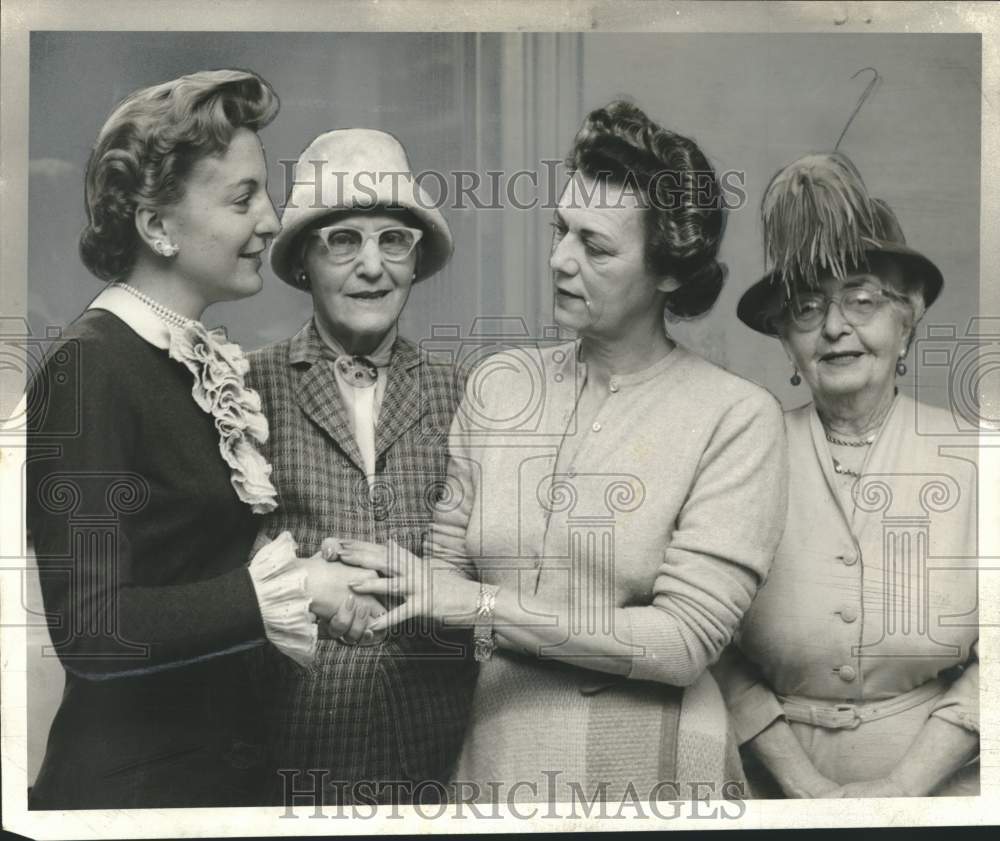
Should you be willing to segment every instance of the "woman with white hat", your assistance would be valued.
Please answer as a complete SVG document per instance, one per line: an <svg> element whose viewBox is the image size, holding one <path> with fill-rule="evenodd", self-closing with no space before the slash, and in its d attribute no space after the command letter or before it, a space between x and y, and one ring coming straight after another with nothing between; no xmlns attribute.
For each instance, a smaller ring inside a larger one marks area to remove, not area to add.
<svg viewBox="0 0 1000 841"><path fill-rule="evenodd" d="M737 316L753 330L779 339L794 368L792 384L806 383L813 400L785 414L789 449L789 505L784 534L767 581L744 620L738 640L715 669L748 755L747 774L757 796L809 797L978 794L978 644L976 562L976 472L968 449L949 457L938 438L919 432L918 416L936 430L954 423L944 410L916 403L896 388L917 323L943 287L942 273L928 258L907 246L897 219L886 202L870 197L857 169L843 153L805 156L784 168L770 182L762 206L766 250L774 269L742 295Z"/></svg>
<svg viewBox="0 0 1000 841"><path fill-rule="evenodd" d="M343 129L321 134L303 151L270 257L273 270L285 283L312 296L313 316L293 337L251 354L251 381L260 394L273 431L268 451L280 505L266 520L261 539L289 530L304 552L318 551L328 536L384 543L391 539L418 554L446 468L445 436L462 389L449 368L430 365L415 346L398 335L397 323L413 285L437 273L450 259L454 244L446 220L416 182L402 144L389 133L367 129ZM362 797L382 802L410 800L416 782L444 782L461 745L475 673L461 646L408 627L386 638L367 633L358 648L333 639L320 639L315 667L303 671L279 662L273 697L273 758L279 768L324 775L326 802L350 802ZM352 605L355 630L383 610L372 597L358 595ZM313 783L285 773L286 795ZM358 578L362 570L342 568L344 576ZM362 781L368 787L362 795L354 786Z"/></svg>

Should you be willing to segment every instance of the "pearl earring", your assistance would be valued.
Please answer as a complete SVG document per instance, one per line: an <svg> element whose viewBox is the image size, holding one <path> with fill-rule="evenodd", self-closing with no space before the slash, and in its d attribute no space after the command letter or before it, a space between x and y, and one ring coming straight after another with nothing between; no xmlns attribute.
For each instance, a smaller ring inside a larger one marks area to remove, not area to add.
<svg viewBox="0 0 1000 841"><path fill-rule="evenodd" d="M308 275L305 270L301 270L296 274L296 279L300 286L304 288L308 287L309 281Z"/></svg>
<svg viewBox="0 0 1000 841"><path fill-rule="evenodd" d="M168 258L175 256L179 252L179 247L172 243L162 240L157 240L154 245L155 250L161 255Z"/></svg>
<svg viewBox="0 0 1000 841"><path fill-rule="evenodd" d="M797 368L793 369L793 374L790 378L791 385L795 386L799 386L802 380Z"/></svg>

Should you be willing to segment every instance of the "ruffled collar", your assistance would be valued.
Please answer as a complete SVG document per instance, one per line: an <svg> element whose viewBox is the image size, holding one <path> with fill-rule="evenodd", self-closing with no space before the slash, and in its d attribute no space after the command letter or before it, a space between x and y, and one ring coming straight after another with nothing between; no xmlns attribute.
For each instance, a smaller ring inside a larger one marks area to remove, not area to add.
<svg viewBox="0 0 1000 841"><path fill-rule="evenodd" d="M199 321L189 320L182 324L170 324L161 319L151 307L118 284L111 284L95 298L88 308L105 310L117 316L142 338L185 366L193 376L192 397L202 410L212 415L219 438L220 454L231 470L231 482L239 498L258 514L269 513L277 508L277 492L270 479L272 469L257 448L266 442L269 434L267 419L262 413L260 396L244 384L249 364L240 346L229 341L223 328L208 329Z"/></svg>

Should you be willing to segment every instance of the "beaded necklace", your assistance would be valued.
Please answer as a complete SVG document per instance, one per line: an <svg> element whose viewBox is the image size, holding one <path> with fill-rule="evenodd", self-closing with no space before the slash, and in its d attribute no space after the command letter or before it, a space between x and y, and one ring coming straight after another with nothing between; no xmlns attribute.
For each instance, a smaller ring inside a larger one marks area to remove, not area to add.
<svg viewBox="0 0 1000 841"><path fill-rule="evenodd" d="M148 306L160 319L169 324L180 327L185 327L194 320L181 315L165 306L129 284L117 282L110 284L112 288L120 289L137 298Z"/></svg>

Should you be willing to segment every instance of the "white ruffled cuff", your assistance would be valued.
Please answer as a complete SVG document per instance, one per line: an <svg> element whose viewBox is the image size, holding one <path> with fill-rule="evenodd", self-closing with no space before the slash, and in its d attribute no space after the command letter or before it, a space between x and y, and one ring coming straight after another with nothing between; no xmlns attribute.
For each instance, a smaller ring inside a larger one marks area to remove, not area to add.
<svg viewBox="0 0 1000 841"><path fill-rule="evenodd" d="M249 571L258 600L267 639L284 654L303 666L309 665L314 659L318 635L315 615L309 609L310 600L306 588L307 572L296 566L296 545L290 533L286 531L258 551L249 565Z"/></svg>

